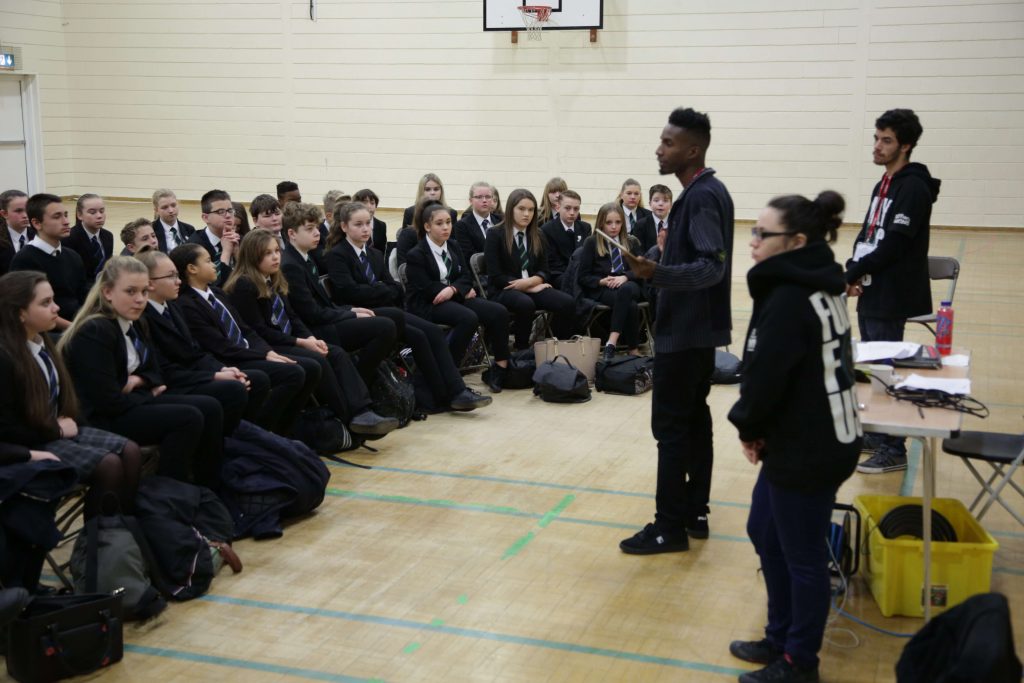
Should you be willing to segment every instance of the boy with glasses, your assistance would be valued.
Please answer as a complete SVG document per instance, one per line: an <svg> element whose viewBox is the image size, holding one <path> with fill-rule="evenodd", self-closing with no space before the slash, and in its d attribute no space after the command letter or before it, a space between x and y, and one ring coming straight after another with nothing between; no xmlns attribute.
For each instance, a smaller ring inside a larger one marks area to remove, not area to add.
<svg viewBox="0 0 1024 683"><path fill-rule="evenodd" d="M234 257L240 238L235 229L235 211L230 195L222 190L215 189L204 194L201 199L202 217L207 227L195 232L187 241L201 246L208 252L217 272L217 285L219 286L226 282L232 271Z"/></svg>

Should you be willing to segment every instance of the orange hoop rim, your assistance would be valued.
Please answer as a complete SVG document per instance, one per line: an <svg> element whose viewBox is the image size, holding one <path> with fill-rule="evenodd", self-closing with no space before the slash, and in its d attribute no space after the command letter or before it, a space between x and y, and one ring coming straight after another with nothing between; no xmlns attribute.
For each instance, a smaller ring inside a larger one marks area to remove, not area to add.
<svg viewBox="0 0 1024 683"><path fill-rule="evenodd" d="M549 19L553 8L548 5L524 5L518 9L524 14L531 14L535 16L536 21L543 23Z"/></svg>

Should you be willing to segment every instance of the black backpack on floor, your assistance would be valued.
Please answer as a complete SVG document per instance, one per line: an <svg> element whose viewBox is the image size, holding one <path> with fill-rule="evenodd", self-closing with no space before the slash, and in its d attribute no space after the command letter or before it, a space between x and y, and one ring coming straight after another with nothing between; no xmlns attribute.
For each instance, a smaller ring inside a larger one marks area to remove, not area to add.
<svg viewBox="0 0 1024 683"><path fill-rule="evenodd" d="M396 418L399 422L400 427L405 427L413 417L416 407L416 393L412 382L405 371L401 369L391 360L384 360L378 365L377 378L370 389L373 410L380 416Z"/></svg>
<svg viewBox="0 0 1024 683"><path fill-rule="evenodd" d="M613 359L609 361L599 360L596 365L595 387L601 392L628 395L638 395L649 391L653 386L653 377L654 359L646 356L625 356Z"/></svg>

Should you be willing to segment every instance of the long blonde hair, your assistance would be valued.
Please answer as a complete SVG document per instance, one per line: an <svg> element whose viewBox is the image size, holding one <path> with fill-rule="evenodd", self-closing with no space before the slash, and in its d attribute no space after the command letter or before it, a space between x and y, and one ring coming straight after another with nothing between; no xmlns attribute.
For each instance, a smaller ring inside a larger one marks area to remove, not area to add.
<svg viewBox="0 0 1024 683"><path fill-rule="evenodd" d="M543 222L550 221L554 211L554 207L552 206L548 197L550 193L556 191L560 193L565 192L568 188L566 181L560 177L553 177L546 184L543 191L540 204L539 213L544 216Z"/></svg>
<svg viewBox="0 0 1024 683"><path fill-rule="evenodd" d="M103 295L103 290L113 288L120 277L126 274L143 274L149 277L149 271L146 265L134 257L128 256L113 256L105 264L81 307L78 311L68 329L62 334L57 347L59 351L64 352L75 336L87 322L99 318L114 320L118 315L110 303Z"/></svg>
<svg viewBox="0 0 1024 683"><path fill-rule="evenodd" d="M414 204L420 200L423 197L426 183L430 181L436 182L439 186L441 190L440 199L439 199L441 203L447 206L447 201L446 203L444 186L440 178L435 173L426 173L421 178L418 185L417 194Z"/></svg>
<svg viewBox="0 0 1024 683"><path fill-rule="evenodd" d="M278 243L277 238L271 231L263 228L258 228L251 231L241 240L234 268L223 288L229 294L233 292L239 280L243 278L247 279L257 288L258 298L268 299L275 294L288 295L288 284L280 269L270 277L269 285L266 276L258 268L266 253L268 245Z"/></svg>
<svg viewBox="0 0 1024 683"><path fill-rule="evenodd" d="M598 230L607 235L605 228L605 224L610 213L617 213L622 221L622 226L617 237L620 249L629 253L633 253L630 247L631 239L627 232L625 213L620 203L616 201L607 203L600 207L596 217L594 229ZM609 254L609 249L604 239L594 236L596 243L596 251L599 256L605 256Z"/></svg>

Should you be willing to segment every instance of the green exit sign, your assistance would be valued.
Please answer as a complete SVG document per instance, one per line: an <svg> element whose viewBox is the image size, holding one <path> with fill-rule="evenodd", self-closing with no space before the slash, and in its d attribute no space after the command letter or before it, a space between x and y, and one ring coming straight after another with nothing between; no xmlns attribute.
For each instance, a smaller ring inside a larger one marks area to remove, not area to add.
<svg viewBox="0 0 1024 683"><path fill-rule="evenodd" d="M15 69L15 59L13 53L2 52L4 53L0 53L0 69L12 70Z"/></svg>

